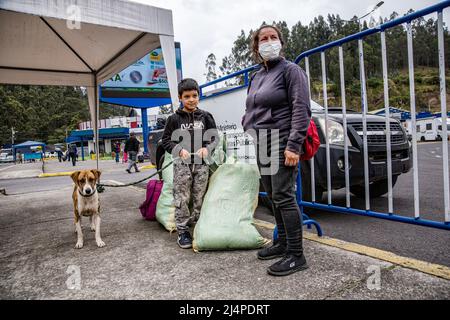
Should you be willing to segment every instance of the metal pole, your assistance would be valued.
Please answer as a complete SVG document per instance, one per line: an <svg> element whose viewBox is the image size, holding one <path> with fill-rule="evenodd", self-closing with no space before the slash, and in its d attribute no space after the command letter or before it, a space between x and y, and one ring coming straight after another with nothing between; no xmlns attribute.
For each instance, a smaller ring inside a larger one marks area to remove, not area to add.
<svg viewBox="0 0 450 320"><path fill-rule="evenodd" d="M332 204L331 191L331 179L330 156L330 147L328 137L328 112L327 89L326 69L325 60L325 53L323 50L321 53L322 71L323 93L324 104L325 112L325 125L326 151L327 173L327 186L328 204Z"/></svg>
<svg viewBox="0 0 450 320"><path fill-rule="evenodd" d="M416 122L416 109L415 96L414 73L413 46L412 29L410 21L407 25L407 36L408 58L409 73L410 95L410 105L412 125L413 137L413 172L414 194L414 199L415 217L418 218L420 217L419 196L418 169L417 153Z"/></svg>
<svg viewBox="0 0 450 320"><path fill-rule="evenodd" d="M360 75L361 84L362 100L363 129L363 142L364 164L365 188L365 196L366 210L370 210L370 203L369 180L368 157L367 129L367 114L368 108L367 97L366 84L365 73L364 60L363 47L363 43L362 39L358 39L359 53Z"/></svg>
<svg viewBox="0 0 450 320"><path fill-rule="evenodd" d="M142 126L144 150L145 155L146 154L148 154L148 137L149 133L148 122L147 108L142 108L141 110Z"/></svg>
<svg viewBox="0 0 450 320"><path fill-rule="evenodd" d="M384 30L381 33L382 65L383 71L384 93L385 114L386 118L386 134L387 156L387 161L388 183L388 211L391 215L393 212L393 204L392 181L392 163L391 140L391 135L389 115L389 93L388 78L387 67L388 69L387 60L385 34Z"/></svg>
<svg viewBox="0 0 450 320"><path fill-rule="evenodd" d="M339 46L339 58L340 74L341 90L342 110L343 116L344 138L344 155L345 175L346 197L346 205L348 209L351 206L350 201L350 187L349 170L348 147L348 134L347 129L346 106L345 82L344 68L343 57L343 50L342 46Z"/></svg>
<svg viewBox="0 0 450 320"><path fill-rule="evenodd" d="M311 188L312 202L316 202L315 189L315 171L314 160L314 156L308 161L310 162L311 174ZM308 87L309 95L311 98L311 87L310 72L309 61L309 57L305 57L305 67L308 80ZM302 172L298 173L301 174L301 173Z"/></svg>
<svg viewBox="0 0 450 320"><path fill-rule="evenodd" d="M95 129L95 134L94 136L96 140L95 142L96 154L96 167L98 171L99 169L99 130L98 126L99 120L99 96L97 78L95 76L95 124L94 131Z"/></svg>
<svg viewBox="0 0 450 320"><path fill-rule="evenodd" d="M439 10L438 15L438 37L439 59L439 72L440 84L441 106L442 128L442 136L443 166L444 188L445 222L450 222L450 203L449 180L448 152L448 141L447 118L446 86L445 69L444 41L443 30L443 12Z"/></svg>

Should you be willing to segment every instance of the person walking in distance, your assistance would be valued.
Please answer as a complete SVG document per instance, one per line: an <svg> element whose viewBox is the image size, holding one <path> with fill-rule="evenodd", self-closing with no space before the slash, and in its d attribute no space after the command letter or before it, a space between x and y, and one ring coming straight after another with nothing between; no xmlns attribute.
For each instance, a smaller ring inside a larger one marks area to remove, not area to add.
<svg viewBox="0 0 450 320"><path fill-rule="evenodd" d="M139 144L140 144L136 137L134 132L131 132L130 135L129 139L127 140L125 145L124 152L127 152L128 156L129 163L128 167L126 171L131 174L131 168L133 167L135 168L135 172L141 172L138 168L136 163L137 159L137 155L139 151Z"/></svg>

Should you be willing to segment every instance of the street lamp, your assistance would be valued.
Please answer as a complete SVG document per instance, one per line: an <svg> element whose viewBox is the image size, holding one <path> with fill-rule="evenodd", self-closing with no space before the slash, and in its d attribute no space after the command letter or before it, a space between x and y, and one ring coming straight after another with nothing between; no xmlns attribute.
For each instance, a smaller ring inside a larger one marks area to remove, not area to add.
<svg viewBox="0 0 450 320"><path fill-rule="evenodd" d="M346 20L342 19L343 21L348 22L358 22L359 32L360 30L361 32L361 24L359 22L362 19L368 16L374 12L376 10L381 7L384 3L384 1L381 1L377 3L371 11L360 17L355 19L350 20Z"/></svg>

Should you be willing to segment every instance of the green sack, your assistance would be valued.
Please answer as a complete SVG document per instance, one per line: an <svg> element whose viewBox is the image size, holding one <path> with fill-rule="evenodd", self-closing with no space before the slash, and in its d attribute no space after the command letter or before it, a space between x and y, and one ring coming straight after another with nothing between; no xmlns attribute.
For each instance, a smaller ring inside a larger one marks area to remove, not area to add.
<svg viewBox="0 0 450 320"><path fill-rule="evenodd" d="M235 159L231 158L224 164L220 166L210 179L208 190L204 198L200 216L195 228L193 246L194 251L213 250L244 249L254 249L262 247L270 241L262 237L253 224L253 215L258 203L259 185L260 174L257 166L248 164L236 163Z"/></svg>
<svg viewBox="0 0 450 320"><path fill-rule="evenodd" d="M157 221L163 225L170 233L176 230L175 217L175 207L173 204L173 164L168 167L162 172L162 178L164 182L162 190L160 196L158 200L156 211L156 217ZM172 155L166 152L162 168L165 167L168 163L172 161Z"/></svg>

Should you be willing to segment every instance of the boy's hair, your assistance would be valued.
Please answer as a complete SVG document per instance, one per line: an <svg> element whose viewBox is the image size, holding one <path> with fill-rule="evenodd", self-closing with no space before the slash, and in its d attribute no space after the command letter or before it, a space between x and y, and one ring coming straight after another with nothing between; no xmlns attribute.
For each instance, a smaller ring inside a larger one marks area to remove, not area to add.
<svg viewBox="0 0 450 320"><path fill-rule="evenodd" d="M199 86L197 82L193 79L191 78L187 78L182 80L181 80L178 85L178 93L180 97L181 97L184 91L189 91L196 90L199 95L200 93Z"/></svg>

